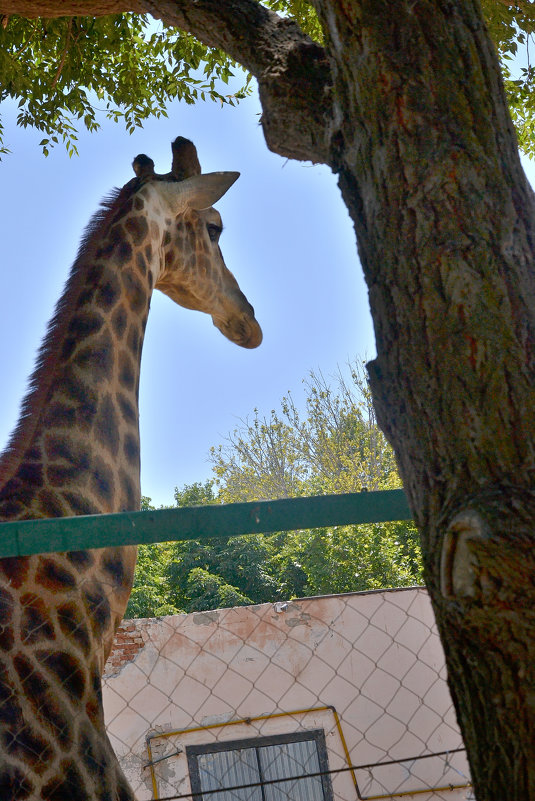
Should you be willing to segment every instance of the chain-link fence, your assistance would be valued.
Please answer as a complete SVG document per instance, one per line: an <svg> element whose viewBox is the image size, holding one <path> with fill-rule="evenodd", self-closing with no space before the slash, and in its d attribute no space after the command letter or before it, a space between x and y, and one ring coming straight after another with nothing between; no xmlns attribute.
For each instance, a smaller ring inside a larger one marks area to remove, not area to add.
<svg viewBox="0 0 535 801"><path fill-rule="evenodd" d="M152 619L124 621L104 673L104 704L108 734L138 800L193 798L199 801L344 801L419 794L422 799L456 800L471 798L466 758L445 679L444 658L426 590L417 588L321 597Z"/></svg>

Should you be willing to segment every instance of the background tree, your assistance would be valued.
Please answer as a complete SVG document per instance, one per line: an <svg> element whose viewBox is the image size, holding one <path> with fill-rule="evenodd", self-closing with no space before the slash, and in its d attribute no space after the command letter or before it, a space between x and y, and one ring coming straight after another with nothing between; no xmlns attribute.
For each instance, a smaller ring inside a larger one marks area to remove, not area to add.
<svg viewBox="0 0 535 801"><path fill-rule="evenodd" d="M377 424L363 363L357 360L349 365L349 376L345 378L341 370L329 383L321 373L312 372L304 382L306 415L302 415L290 392L282 399L280 412L272 410L269 418L261 418L255 408L252 420L246 420L228 437L225 444L211 450L211 461L221 497L226 502L255 500L393 488L401 486L393 452Z"/></svg>
<svg viewBox="0 0 535 801"><path fill-rule="evenodd" d="M421 536L426 579L445 650L450 686L469 757L477 799L524 801L535 796L535 636L534 530L535 406L535 199L522 170L496 51L477 0L312 0L321 28L321 40L314 40L293 21L252 0L149 0L0 0L0 13L56 17L67 14L150 13L227 53L256 77L263 110L262 123L268 146L281 156L327 163L339 177L339 185L356 231L376 334L377 356L368 366L377 418L395 450L404 486ZM506 19L490 18L492 32L505 33L498 46L512 51L520 39L514 28L529 32L533 18L530 4L517 0ZM517 113L528 82L519 86ZM529 103L521 113L529 127Z"/></svg>
<svg viewBox="0 0 535 801"><path fill-rule="evenodd" d="M211 609L314 595L413 585L421 582L421 561L416 528L409 522L390 524L334 527L274 534L202 539L140 547L140 558L127 615L140 617ZM175 503L178 507L307 495L400 487L392 449L377 427L361 362L353 363L347 380L340 371L332 386L322 375L312 372L305 383L307 415L300 414L290 394L282 400L280 413L273 409L269 419L254 418L230 434L224 447L211 450L216 481L197 482L175 490ZM143 508L152 508L145 497Z"/></svg>

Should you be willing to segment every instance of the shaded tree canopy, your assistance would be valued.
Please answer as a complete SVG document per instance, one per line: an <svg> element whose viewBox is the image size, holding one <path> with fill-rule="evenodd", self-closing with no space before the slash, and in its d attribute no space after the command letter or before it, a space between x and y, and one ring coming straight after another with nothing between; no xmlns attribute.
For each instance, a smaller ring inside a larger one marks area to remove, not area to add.
<svg viewBox="0 0 535 801"><path fill-rule="evenodd" d="M280 80L278 94L296 90L305 78L305 91L315 97L307 98L300 87L299 94L309 113L312 109L310 101L321 101L319 110L323 115L328 108L320 94L328 92L331 83L322 46L324 36L312 3L305 0L241 0L231 9L217 8L214 2L189 3L111 2L12 2L0 1L0 76L0 102L11 97L19 106L17 121L22 127L33 126L45 134L40 144L45 154L61 140L71 155L76 152L77 128L82 124L92 131L99 128L99 111L117 121L122 120L130 132L150 115L165 115L166 104L177 99L190 104L204 98L234 104L249 91L251 74L258 78L266 99L276 90L271 79ZM524 152L535 154L535 107L534 70L529 57L529 40L535 28L535 8L528 2L509 3L502 0L482 0L485 18L499 54L509 103ZM235 74L237 61L250 73L241 87L228 88L229 79ZM322 161L314 151L289 156ZM0 123L0 153L9 147L9 133L4 144ZM150 13L164 22L157 25ZM244 17L243 29L239 22L240 12ZM270 12L284 13L283 19ZM218 23L208 28L208 20ZM234 15L235 36L231 31ZM223 30L214 30L223 22Z"/></svg>

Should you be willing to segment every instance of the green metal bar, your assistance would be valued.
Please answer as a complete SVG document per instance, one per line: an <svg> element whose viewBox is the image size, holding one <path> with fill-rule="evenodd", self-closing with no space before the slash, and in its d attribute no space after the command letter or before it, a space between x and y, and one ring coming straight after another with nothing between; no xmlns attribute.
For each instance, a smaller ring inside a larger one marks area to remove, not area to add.
<svg viewBox="0 0 535 801"><path fill-rule="evenodd" d="M403 490L389 490L338 495L328 495L255 502L212 505L115 514L18 521L0 523L0 558L58 551L67 551L135 544L230 536L352 524L387 522L412 519Z"/></svg>

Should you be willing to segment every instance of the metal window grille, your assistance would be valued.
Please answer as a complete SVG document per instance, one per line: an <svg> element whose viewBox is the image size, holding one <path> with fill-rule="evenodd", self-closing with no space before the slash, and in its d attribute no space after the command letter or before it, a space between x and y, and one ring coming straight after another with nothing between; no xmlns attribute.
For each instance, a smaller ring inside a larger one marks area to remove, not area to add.
<svg viewBox="0 0 535 801"><path fill-rule="evenodd" d="M186 752L194 801L206 801L203 792L212 791L206 798L215 801L333 801L332 790L328 775L317 775L328 770L327 750L323 730L305 732L187 747ZM233 789L244 785L257 785L241 789Z"/></svg>

